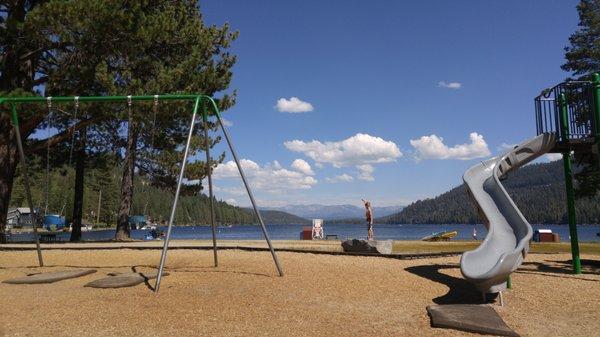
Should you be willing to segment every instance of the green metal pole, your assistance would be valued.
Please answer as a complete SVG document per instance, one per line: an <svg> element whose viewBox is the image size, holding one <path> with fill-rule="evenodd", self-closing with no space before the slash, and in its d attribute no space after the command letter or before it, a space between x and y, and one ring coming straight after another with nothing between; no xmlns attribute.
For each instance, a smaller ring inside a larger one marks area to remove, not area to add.
<svg viewBox="0 0 600 337"><path fill-rule="evenodd" d="M581 264L580 259L578 238L576 224L576 218L573 183L573 176L570 150L568 149L563 152L563 159L567 200L568 218L571 246L573 270L575 274L581 274ZM561 137L563 142L568 140L569 135L567 99L564 93L559 96L560 117Z"/></svg>
<svg viewBox="0 0 600 337"><path fill-rule="evenodd" d="M23 171L24 184L26 195L27 201L29 205L30 210L30 214L36 247L39 265L41 267L44 265L42 255L37 228L37 221L31 193L28 171L27 163L22 143L16 105L12 104L11 110L12 114L12 121L14 126L15 132L15 136L16 140L21 163L21 167Z"/></svg>
<svg viewBox="0 0 600 337"><path fill-rule="evenodd" d="M593 76L594 90L594 106L595 128L595 141L597 148L598 165L599 165L598 169L600 170L600 74L594 72Z"/></svg>

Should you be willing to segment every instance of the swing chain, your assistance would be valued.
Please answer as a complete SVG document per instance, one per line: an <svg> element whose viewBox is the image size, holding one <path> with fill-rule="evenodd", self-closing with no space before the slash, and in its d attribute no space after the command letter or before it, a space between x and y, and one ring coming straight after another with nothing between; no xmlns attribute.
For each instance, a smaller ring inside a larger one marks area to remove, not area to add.
<svg viewBox="0 0 600 337"><path fill-rule="evenodd" d="M75 102L73 115L74 123L72 127L73 128L71 136L71 141L69 153L69 167L71 167L72 163L73 154L75 138L75 127L77 124L76 120L77 120L78 115L79 101L79 96L75 96L74 101Z"/></svg>
<svg viewBox="0 0 600 337"><path fill-rule="evenodd" d="M150 150L152 151L154 144L155 132L156 124L156 120L158 108L159 100L159 95L154 95L153 110L153 118L151 132L151 138L150 145L151 149Z"/></svg>

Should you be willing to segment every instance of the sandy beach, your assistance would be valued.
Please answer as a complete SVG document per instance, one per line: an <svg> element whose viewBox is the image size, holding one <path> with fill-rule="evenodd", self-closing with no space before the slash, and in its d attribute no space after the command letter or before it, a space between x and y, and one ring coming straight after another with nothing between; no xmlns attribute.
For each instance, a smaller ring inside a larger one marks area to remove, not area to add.
<svg viewBox="0 0 600 337"><path fill-rule="evenodd" d="M0 279L5 280L33 273L86 268L98 269L95 274L51 284L27 285L0 284L0 336L364 336L368 335L379 336L461 336L470 334L459 331L431 328L425 307L430 304L459 303L478 303L480 296L460 277L459 256L405 260L376 257L347 256L284 252L278 254L286 275L278 278L270 253L235 250L219 251L220 267L213 267L212 252L207 250L182 249L169 251L166 270L171 274L164 278L158 295L151 290L155 280L131 288L111 289L83 288L84 284L112 272L153 271L159 262L160 250L121 249L101 250L91 248L83 250L49 250L44 253L46 266L38 269L34 251L0 251ZM530 254L521 268L512 276L513 288L505 294L505 307L493 306L509 326L524 336L592 336L600 330L600 268L587 266L583 275L570 275L569 254L555 254ZM598 255L581 257L598 260Z"/></svg>

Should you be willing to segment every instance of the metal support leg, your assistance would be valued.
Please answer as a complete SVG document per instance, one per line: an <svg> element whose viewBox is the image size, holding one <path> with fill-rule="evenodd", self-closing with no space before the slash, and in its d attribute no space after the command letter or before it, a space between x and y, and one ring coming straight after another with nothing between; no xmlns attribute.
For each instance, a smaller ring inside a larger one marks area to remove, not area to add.
<svg viewBox="0 0 600 337"><path fill-rule="evenodd" d="M28 204L29 204L34 238L36 245L38 260L40 268L43 266L43 261L37 228L37 224L34 207L32 200L28 171L28 167L26 159L23 148L18 121L18 118L16 109L16 105L12 104L12 118L15 131L15 138L16 136L18 150L22 167L23 173L26 196Z"/></svg>
<svg viewBox="0 0 600 337"><path fill-rule="evenodd" d="M217 111L216 115L219 123L237 166L239 172L242 180L244 184L253 207L255 213L259 221L262 231L271 253L273 259L277 269L280 276L283 276L283 271L280 265L276 254L273 247L264 223L259 211L252 193L234 149L233 145L226 130L219 113Z"/></svg>
<svg viewBox="0 0 600 337"><path fill-rule="evenodd" d="M210 153L209 151L210 147L208 135L208 122L205 113L204 116L204 126L206 161L207 176L208 180L209 190L209 194L210 216L212 232L213 247L214 257L214 266L218 267L217 247L216 236L216 227L214 211L214 205L213 198L214 200L213 191L212 178L211 173L212 169L210 161Z"/></svg>
<svg viewBox="0 0 600 337"><path fill-rule="evenodd" d="M154 291L157 292L159 291L163 270L167 255L168 246L172 229L173 222L175 217L178 199L180 192L181 186L184 176L185 168L186 164L191 141L193 134L194 126L197 113L200 102L200 96L196 100L189 132L183 157L178 182L171 212L168 225L167 233L164 242L161 257L157 278Z"/></svg>
<svg viewBox="0 0 600 337"><path fill-rule="evenodd" d="M502 291L499 292L499 297L500 305L501 307L505 307L504 306L503 294Z"/></svg>
<svg viewBox="0 0 600 337"><path fill-rule="evenodd" d="M567 201L567 210L571 244L572 260L573 270L574 274L581 274L581 267L578 236L576 224L576 214L573 181L573 176L570 149L567 151L563 152L563 161L565 178L565 182ZM568 119L568 105L566 96L563 92L558 98L560 110L560 120L561 136L563 140L568 139L570 133Z"/></svg>

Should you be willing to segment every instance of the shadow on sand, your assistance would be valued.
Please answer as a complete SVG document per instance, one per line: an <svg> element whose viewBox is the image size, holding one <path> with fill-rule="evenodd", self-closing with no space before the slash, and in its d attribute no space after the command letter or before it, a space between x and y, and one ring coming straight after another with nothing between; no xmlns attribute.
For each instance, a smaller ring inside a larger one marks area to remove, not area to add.
<svg viewBox="0 0 600 337"><path fill-rule="evenodd" d="M451 264L436 264L432 265L422 265L405 268L405 270L411 273L438 283L446 285L449 289L448 293L442 296L433 299L433 302L437 304L481 304L482 300L481 293L472 284L461 278L454 277L440 272L443 269L456 269L460 266Z"/></svg>
<svg viewBox="0 0 600 337"><path fill-rule="evenodd" d="M565 275L573 275L572 260L566 260L564 261L527 262L523 262L523 267L516 271L514 273L531 274L540 274L553 277L569 278ZM588 279L581 276L587 275L600 275L600 261L597 260L581 259L582 271L582 275L578 275L576 279L588 281L600 282L600 281L593 279Z"/></svg>

